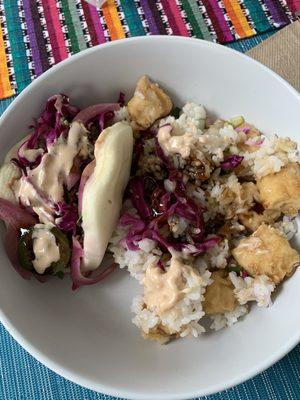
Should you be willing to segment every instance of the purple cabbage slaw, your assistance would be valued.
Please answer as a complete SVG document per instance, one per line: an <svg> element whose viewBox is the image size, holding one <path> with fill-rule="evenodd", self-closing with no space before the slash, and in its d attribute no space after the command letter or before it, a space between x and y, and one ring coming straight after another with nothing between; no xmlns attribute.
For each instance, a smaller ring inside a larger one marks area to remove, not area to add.
<svg viewBox="0 0 300 400"><path fill-rule="evenodd" d="M73 204L68 204L64 202L60 202L56 203L56 212L58 216L56 219L56 224L59 229L66 233L71 233L72 235L76 235L77 227L78 214L78 210L76 206Z"/></svg>
<svg viewBox="0 0 300 400"><path fill-rule="evenodd" d="M225 157L224 161L220 163L221 170L222 169L233 169L240 165L244 158L243 156L235 155L231 155L226 157Z"/></svg>
<svg viewBox="0 0 300 400"><path fill-rule="evenodd" d="M174 192L168 192L165 188L162 180L158 180L149 175L139 176L134 176L130 180L128 184L126 196L130 199L132 204L137 211L138 216L133 216L127 213L122 216L119 221L121 226L129 226L130 228L126 236L122 241L129 250L139 250L137 242L146 238L156 241L161 248L168 251L183 251L195 256L205 252L219 243L220 237L205 238L205 229L204 225L203 214L205 207L198 204L187 195L182 173L174 167L170 159L165 155L155 137L156 154L162 160L164 168L169 180L176 184ZM189 222L189 228L185 239L176 240L169 235L162 234L168 224L168 219L175 216L184 219ZM152 132L147 132L135 143L134 156L134 163L133 176L137 165L143 150L144 141L150 137Z"/></svg>
<svg viewBox="0 0 300 400"><path fill-rule="evenodd" d="M111 122L114 116L114 112L120 109L119 103L98 104L86 108L82 110L70 104L69 98L62 93L49 98L41 115L31 127L33 131L27 140L22 143L17 153L17 157L11 160L22 171L22 179L28 180L28 171L38 166L50 146L62 135L67 136L72 121L81 121L89 131L92 124L96 124L100 134ZM73 252L71 262L71 276L73 280L73 289L83 285L95 283L105 278L114 269L113 265L95 277L93 272L88 278L80 272L80 261L83 255L77 251L80 245L77 239L82 233L77 224L78 218L78 195L80 176L85 166L81 164L76 165L76 170L66 184L67 198L74 200L55 202L49 199L31 182L32 187L36 194L48 209L52 210L55 217L55 225L61 230L66 233L73 243ZM0 198L0 218L6 222L8 228L5 240L7 253L14 267L23 278L28 279L32 276L44 282L48 277L24 270L18 263L16 252L20 228L37 223L36 215L30 206L28 212L23 205L17 206L6 200ZM36 150L37 158L28 160L23 150ZM120 94L120 104L124 101L124 95Z"/></svg>
<svg viewBox="0 0 300 400"><path fill-rule="evenodd" d="M20 147L18 151L18 159L13 161L21 168L23 172L28 168L32 169L40 163L42 156L47 150L48 146L55 142L61 134L68 132L68 125L80 110L76 106L70 105L69 98L63 94L55 95L49 98L47 102L44 110L41 115L30 128L32 128L33 132L25 142ZM32 150L41 149L42 153L37 156L34 160L29 160L22 154L25 149Z"/></svg>

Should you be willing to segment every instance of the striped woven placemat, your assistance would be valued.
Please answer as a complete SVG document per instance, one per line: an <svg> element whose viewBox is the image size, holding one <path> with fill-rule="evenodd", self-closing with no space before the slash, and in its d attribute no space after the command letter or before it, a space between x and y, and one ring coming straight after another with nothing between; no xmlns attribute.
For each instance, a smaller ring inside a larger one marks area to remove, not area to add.
<svg viewBox="0 0 300 400"><path fill-rule="evenodd" d="M107 41L150 34L161 34L189 36L225 43L282 27L294 20L294 13L300 9L300 0L133 0L108 0L100 11L84 0L0 0L0 99L17 94L34 79L50 67L71 55L87 48Z"/></svg>
<svg viewBox="0 0 300 400"><path fill-rule="evenodd" d="M18 344L0 324L0 400L117 400L117 398L94 392L76 385L54 373L37 361ZM231 389L210 396L206 396L197 400L300 400L300 344L279 362L254 378ZM242 52L246 52L262 41L268 38L271 33L263 33L249 39L229 43L228 46ZM0 116L10 104L13 98L0 101Z"/></svg>

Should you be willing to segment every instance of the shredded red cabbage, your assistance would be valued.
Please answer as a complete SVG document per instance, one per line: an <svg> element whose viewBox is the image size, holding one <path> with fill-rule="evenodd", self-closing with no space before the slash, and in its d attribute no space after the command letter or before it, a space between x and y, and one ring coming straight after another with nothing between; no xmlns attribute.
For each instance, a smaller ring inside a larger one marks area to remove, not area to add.
<svg viewBox="0 0 300 400"><path fill-rule="evenodd" d="M146 228L146 224L142 220L127 213L126 213L124 214L123 214L119 221L120 225L123 226L130 226L131 228L126 237L125 240L126 245L129 250L138 250L139 248L136 244L136 242L142 239L142 234Z"/></svg>
<svg viewBox="0 0 300 400"><path fill-rule="evenodd" d="M260 147L264 142L264 138L251 138L253 139L249 139L244 142L247 145Z"/></svg>
<svg viewBox="0 0 300 400"><path fill-rule="evenodd" d="M241 127L238 127L234 129L238 132L242 132L246 134L247 134L251 131L249 127L245 126Z"/></svg>
<svg viewBox="0 0 300 400"><path fill-rule="evenodd" d="M69 98L63 94L53 96L47 101L45 110L42 114L38 121L41 128L45 127L46 131L43 134L44 138L46 141L47 146L52 144L60 135L68 129L68 125L74 118L79 111L77 107L69 104Z"/></svg>
<svg viewBox="0 0 300 400"><path fill-rule="evenodd" d="M132 176L127 187L127 195L138 212L139 218L133 217L126 214L120 220L121 225L127 225L131 227L124 241L128 249L133 250L138 250L137 242L145 238L151 239L155 241L163 248L167 250L176 250L181 251L191 243L194 247L193 253L199 253L210 246L215 245L219 239L210 240L205 246L203 212L205 208L195 202L187 195L182 172L175 168L171 159L165 155L156 137L157 131L148 130L135 143ZM162 180L157 180L153 177L148 175L144 176L134 176L135 172L138 167L138 163L143 151L145 140L150 138L155 138L155 148L156 154L162 162L165 173L169 180L175 183L175 190L171 193L166 190ZM175 240L171 235L167 237L161 233L162 231L169 232L168 219L174 216L186 219L189 223L187 237Z"/></svg>
<svg viewBox="0 0 300 400"><path fill-rule="evenodd" d="M125 241L127 248L131 250L138 250L137 242L145 238L151 239L155 241L162 247L167 250L176 250L180 251L185 250L195 255L200 254L217 244L221 240L217 237L209 239L204 239L204 224L203 215L204 207L196 203L183 191L177 188L171 193L167 192L161 182L156 180L152 177L148 176L139 177L135 176L130 181L128 187L128 195L133 205L138 212L139 218L126 214L121 217L120 224L124 226L128 225L131 227L126 236ZM175 240L170 234L166 237L160 232L165 231L169 232L168 219L174 216L185 219L190 223L186 233L182 238Z"/></svg>
<svg viewBox="0 0 300 400"><path fill-rule="evenodd" d="M147 220L152 217L152 211L151 206L147 203L146 198L146 194L149 189L150 193L152 188L150 188L151 181L155 183L154 178L149 177L135 177L130 180L128 186L128 190L130 198L134 206L137 210L142 219Z"/></svg>
<svg viewBox="0 0 300 400"><path fill-rule="evenodd" d="M242 156L236 155L233 155L226 157L223 162L220 163L220 167L223 169L233 169L240 165L242 161L245 158Z"/></svg>
<svg viewBox="0 0 300 400"><path fill-rule="evenodd" d="M47 102L46 106L42 114L32 127L34 130L28 139L20 147L18 151L18 162L14 162L24 171L27 167L31 169L35 167L40 163L43 153L47 152L47 147L53 143L59 136L68 130L68 125L79 111L79 109L69 103L69 99L64 93L50 97ZM31 150L36 149L41 149L43 152L37 153L37 157L33 160L28 160L22 153L27 149Z"/></svg>
<svg viewBox="0 0 300 400"><path fill-rule="evenodd" d="M137 217L130 215L132 214L126 213L122 215L119 221L120 225L123 226L131 226L131 230L134 231L139 232L143 231L146 226L146 225L142 220Z"/></svg>
<svg viewBox="0 0 300 400"><path fill-rule="evenodd" d="M138 250L139 248L137 244L141 240L146 238L151 239L162 245L163 248L168 249L172 247L154 228L148 229L147 224L140 219L129 214L125 214L120 218L119 222L121 226L130 226L130 229L127 234L125 240L126 245L129 250Z"/></svg>
<svg viewBox="0 0 300 400"><path fill-rule="evenodd" d="M59 229L61 229L63 232L75 234L77 225L78 216L78 212L77 207L71 203L67 203L62 201L56 203L51 200L44 195L29 178L24 176L22 179L26 180L31 186L36 195L47 207L50 213L56 218L55 223ZM0 206L0 219L1 217L1 204Z"/></svg>
<svg viewBox="0 0 300 400"><path fill-rule="evenodd" d="M127 234L125 238L125 242L128 249L134 251L139 249L138 242L145 238L150 239L156 242L164 249L171 252L174 250L177 251L183 251L194 256L199 255L207 251L219 243L221 239L218 236L203 240L199 243L189 244L190 243L175 242L174 240L166 239L161 235L157 227L146 227L146 224L141 220L128 214L125 214L121 217L119 222L121 226L130 226L130 229Z"/></svg>
<svg viewBox="0 0 300 400"><path fill-rule="evenodd" d="M58 216L55 221L56 224L58 228L62 230L63 232L70 233L73 235L77 234L76 233L77 224L78 216L78 212L77 207L71 204L68 204L63 202L60 202L56 203L56 212Z"/></svg>
<svg viewBox="0 0 300 400"><path fill-rule="evenodd" d="M168 179L171 181L176 182L176 186L178 190L185 191L186 187L183 181L183 173L177 169L175 167L173 163L170 158L166 156L157 139L156 137L155 142L155 149L157 156L161 159L166 170L168 175Z"/></svg>
<svg viewBox="0 0 300 400"><path fill-rule="evenodd" d="M215 246L220 242L221 238L216 236L217 237L212 237L203 241L202 243L196 244L190 249L189 250L189 245L185 246L185 249L190 252L191 255L197 256L206 252ZM192 248L195 247L196 249Z"/></svg>

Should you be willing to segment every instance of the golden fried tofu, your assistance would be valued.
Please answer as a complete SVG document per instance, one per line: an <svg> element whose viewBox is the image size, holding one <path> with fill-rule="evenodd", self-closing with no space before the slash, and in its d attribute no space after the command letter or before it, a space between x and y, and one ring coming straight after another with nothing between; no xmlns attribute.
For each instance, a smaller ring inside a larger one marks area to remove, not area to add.
<svg viewBox="0 0 300 400"><path fill-rule="evenodd" d="M220 271L213 272L211 278L213 279L213 283L206 288L205 299L203 305L204 310L206 314L210 315L219 314L223 314L234 310L237 304L237 301L234 294L234 289L233 285L226 275L226 273L220 270Z"/></svg>
<svg viewBox="0 0 300 400"><path fill-rule="evenodd" d="M257 182L257 186L259 190L261 201L264 207L265 208L278 210L288 215L294 215L298 213L300 209L300 166L296 163L289 163L278 172L274 174L270 174L261 178Z"/></svg>
<svg viewBox="0 0 300 400"><path fill-rule="evenodd" d="M155 327L149 330L149 332L147 333L142 332L142 337L143 335L144 339L157 341L161 344L165 344L176 337L176 335L174 334L169 333L164 330L164 327L161 326Z"/></svg>
<svg viewBox="0 0 300 400"><path fill-rule="evenodd" d="M282 236L279 230L265 224L262 224L252 235L242 240L236 248L231 252L238 264L246 270L251 276L262 275L267 275L276 285L283 280L285 276L289 276L300 262L300 258L298 253L296 250L292 249L287 239Z"/></svg>
<svg viewBox="0 0 300 400"><path fill-rule="evenodd" d="M254 200L255 201L258 201L259 199L259 193L256 185L252 182L245 182L241 184L242 188L242 198L246 204L252 204Z"/></svg>
<svg viewBox="0 0 300 400"><path fill-rule="evenodd" d="M260 214L253 210L251 210L245 213L239 215L239 220L249 231L253 232L257 230L261 224L265 223L266 224L271 224L276 221L276 220L281 215L280 211L268 209L266 209Z"/></svg>
<svg viewBox="0 0 300 400"><path fill-rule="evenodd" d="M158 85L151 82L147 76L142 76L139 80L136 87L134 95L128 104L128 111L133 121L139 126L141 130L145 130L151 126L157 119L167 116L171 112L172 106L172 102L170 98Z"/></svg>

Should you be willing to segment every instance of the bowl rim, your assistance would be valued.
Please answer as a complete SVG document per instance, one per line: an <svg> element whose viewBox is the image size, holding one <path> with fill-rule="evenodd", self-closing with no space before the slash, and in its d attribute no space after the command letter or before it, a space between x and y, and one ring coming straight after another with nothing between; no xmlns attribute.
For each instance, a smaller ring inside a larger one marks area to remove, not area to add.
<svg viewBox="0 0 300 400"><path fill-rule="evenodd" d="M300 342L300 331L295 333L277 352L272 354L266 359L258 365L247 372L231 379L225 384L217 383L205 388L183 393L175 393L171 391L165 394L149 395L146 393L135 393L129 390L124 389L111 386L85 378L75 373L70 369L63 368L50 357L39 350L27 339L23 335L14 325L10 320L9 316L5 314L0 305L0 321L7 330L18 343L30 354L37 360L54 372L68 380L83 387L100 393L104 393L112 396L135 400L182 400L209 395L215 393L221 392L248 380L265 370L282 358ZM264 65L245 54L231 48L215 43L199 39L179 36L155 35L153 36L142 36L117 40L98 45L80 52L66 59L55 65L46 71L29 84L11 103L0 117L0 129L3 122L14 109L16 105L22 102L24 97L50 75L54 74L62 68L89 54L100 51L101 48L120 46L124 43L145 42L152 41L158 43L162 41L169 41L181 43L192 42L196 45L209 48L214 48L224 53L238 57L245 58L257 68L263 69L282 85L300 102L300 93L281 77L276 73Z"/></svg>

